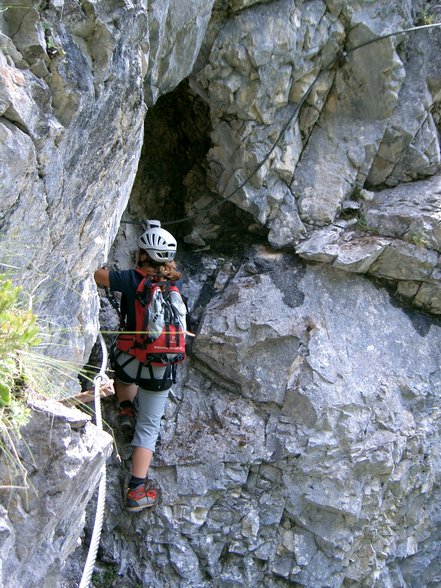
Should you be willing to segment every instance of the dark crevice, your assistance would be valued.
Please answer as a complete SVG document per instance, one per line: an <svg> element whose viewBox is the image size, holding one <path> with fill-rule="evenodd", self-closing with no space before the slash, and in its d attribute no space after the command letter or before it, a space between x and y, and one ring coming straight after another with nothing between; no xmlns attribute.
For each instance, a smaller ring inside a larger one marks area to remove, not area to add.
<svg viewBox="0 0 441 588"><path fill-rule="evenodd" d="M3 114L0 118L0 123L13 125L15 127L21 132L25 134L32 139L29 131L23 123L18 120L12 108L8 108Z"/></svg>
<svg viewBox="0 0 441 588"><path fill-rule="evenodd" d="M165 222L171 222L186 216L185 204L187 197L187 189L184 183L186 176L194 166L201 165L211 144L210 139L211 123L207 107L200 99L189 92L188 82L184 81L172 92L161 97L154 107L150 108L146 116L144 142L140 161L128 209L129 214L140 220L150 217L158 218ZM174 231L178 237L183 228L179 224Z"/></svg>
<svg viewBox="0 0 441 588"><path fill-rule="evenodd" d="M240 255L256 240L266 241L267 231L256 227L256 222L252 215L240 209L233 203L226 202L209 187L207 154L211 146L211 133L212 129L209 108L201 98L192 93L187 80L184 80L175 90L159 98L156 104L148 110L144 127L144 141L137 174L127 210L128 217L137 221L143 221L148 218L158 218L166 229L171 231L180 242L181 252L185 247L186 238L195 226L200 227L204 243L199 247L209 249L211 253L219 255ZM194 243L190 249L197 250L199 246Z"/></svg>

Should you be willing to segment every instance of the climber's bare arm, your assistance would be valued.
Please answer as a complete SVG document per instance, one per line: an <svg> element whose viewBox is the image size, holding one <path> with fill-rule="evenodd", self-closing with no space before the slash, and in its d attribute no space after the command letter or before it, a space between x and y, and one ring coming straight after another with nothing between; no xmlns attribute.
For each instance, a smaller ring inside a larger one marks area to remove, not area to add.
<svg viewBox="0 0 441 588"><path fill-rule="evenodd" d="M102 268L97 270L94 274L94 279L98 286L103 287L108 287L110 286L109 275L109 270L107 270Z"/></svg>

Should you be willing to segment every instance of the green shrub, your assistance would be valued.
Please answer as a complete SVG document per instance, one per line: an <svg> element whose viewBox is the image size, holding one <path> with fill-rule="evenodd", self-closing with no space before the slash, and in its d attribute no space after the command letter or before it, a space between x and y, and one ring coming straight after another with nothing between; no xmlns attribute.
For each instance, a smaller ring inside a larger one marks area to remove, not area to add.
<svg viewBox="0 0 441 588"><path fill-rule="evenodd" d="M14 390L21 391L25 377L20 354L34 346L40 342L37 318L32 312L27 304L21 287L16 287L4 274L0 274L0 408L11 405Z"/></svg>
<svg viewBox="0 0 441 588"><path fill-rule="evenodd" d="M40 342L37 318L30 309L30 297L26 298L22 288L14 286L13 282L4 275L0 273L0 452L3 463L9 464L10 482L14 488L15 473L19 472L23 481L22 488L27 489L26 477L28 473L22 463L16 447L20 434L20 429L28 420L30 412L26 402L26 372L23 362L23 355ZM9 487L3 479L2 489Z"/></svg>

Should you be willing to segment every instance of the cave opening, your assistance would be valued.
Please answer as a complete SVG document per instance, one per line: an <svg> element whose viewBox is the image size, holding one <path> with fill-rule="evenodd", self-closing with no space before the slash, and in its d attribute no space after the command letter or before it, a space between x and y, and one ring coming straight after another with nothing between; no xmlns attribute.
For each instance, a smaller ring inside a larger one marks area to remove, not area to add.
<svg viewBox="0 0 441 588"><path fill-rule="evenodd" d="M187 207L190 199L188 184L189 173L193 177L192 184L197 179L200 191L207 190L204 163L210 145L211 122L208 105L190 91L188 80L184 81L171 92L160 97L154 106L149 108L144 123L144 141L136 175L126 210L117 235L110 252L108 263L109 269L123 270L135 267L137 252L137 240L143 229L143 223L149 219L157 219L178 239L178 266L184 255L188 265L188 258L192 256L187 254L184 238L192 229L191 221L180 222L169 227L168 223L188 217ZM115 336L120 327L119 306L121 296L108 290L99 292L101 301L99 320L101 329L106 333L104 337L110 350L114 344ZM102 358L101 346L97 340L90 354L88 365L93 375L98 371ZM87 390L91 384L80 375L81 390Z"/></svg>
<svg viewBox="0 0 441 588"><path fill-rule="evenodd" d="M211 144L210 138L211 124L208 105L190 91L188 80L185 80L171 92L160 97L154 106L150 107L145 119L144 130L144 142L135 180L127 209L128 216L138 220L157 217L163 224L174 223L172 231L181 240L189 229L189 221L177 222L189 216L186 205L189 199L187 182L189 174L198 169L200 188L204 189L206 185L204 161Z"/></svg>
<svg viewBox="0 0 441 588"><path fill-rule="evenodd" d="M247 247L259 235L254 218L231 202L225 202L212 186L216 184L215 173L209 166L207 155L212 145L211 140L212 125L209 105L193 92L187 78L171 92L160 97L147 113L144 126L144 142L136 176L126 211L125 217L137 222L156 217L177 239L181 251L211 250L214 254L237 252ZM134 232L126 232L126 236L130 236L133 242Z"/></svg>

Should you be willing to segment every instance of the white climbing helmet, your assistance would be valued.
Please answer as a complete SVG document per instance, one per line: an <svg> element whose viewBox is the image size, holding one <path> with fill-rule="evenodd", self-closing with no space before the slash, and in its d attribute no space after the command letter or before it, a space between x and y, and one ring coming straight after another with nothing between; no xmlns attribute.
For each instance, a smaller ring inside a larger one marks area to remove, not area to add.
<svg viewBox="0 0 441 588"><path fill-rule="evenodd" d="M138 240L138 247L146 251L153 261L159 262L172 261L176 255L177 243L174 237L169 232L162 228L159 220L149 220L147 223L147 230L142 234Z"/></svg>

